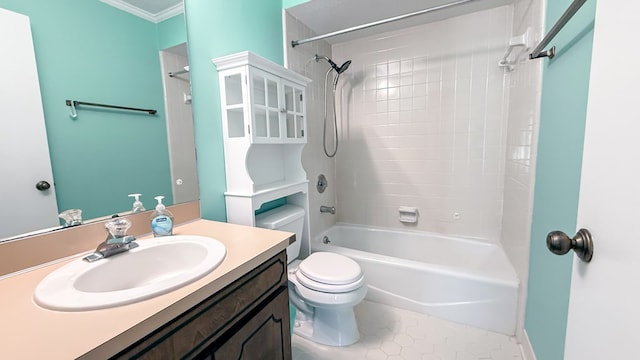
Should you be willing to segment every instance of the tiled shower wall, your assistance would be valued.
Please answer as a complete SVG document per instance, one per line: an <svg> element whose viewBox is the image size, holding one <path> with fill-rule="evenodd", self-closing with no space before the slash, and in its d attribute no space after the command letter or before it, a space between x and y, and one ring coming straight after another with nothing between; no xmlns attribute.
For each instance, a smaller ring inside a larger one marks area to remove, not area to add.
<svg viewBox="0 0 640 360"><path fill-rule="evenodd" d="M510 82L506 161L504 187L504 200L501 241L506 252L520 279L520 299L526 298L532 213L535 175L535 158L539 124L542 74L543 60L528 60L528 52L521 52L514 70L508 74ZM543 35L543 0L519 0L514 3L513 28L512 35L517 36L526 32L528 27L531 31L531 47L535 46ZM521 330L523 326L525 301L520 301L518 336L522 342Z"/></svg>
<svg viewBox="0 0 640 360"><path fill-rule="evenodd" d="M332 226L336 221L336 216L318 212L321 205L334 206L336 196L335 167L334 159L324 156L322 141L324 107L323 90L323 83L328 66L326 62L317 62L312 59L315 54L331 57L331 46L325 41L317 41L294 48L290 45L292 40L298 40L318 35L290 14L285 12L285 61L288 68L309 78L313 81L307 86L307 124L308 142L303 151L302 160L309 182L310 238L314 239L318 234ZM315 185L319 174L324 174L328 180L328 188L322 193L317 192ZM302 252L305 257L308 252L308 244L302 244Z"/></svg>
<svg viewBox="0 0 640 360"><path fill-rule="evenodd" d="M343 75L338 91L339 107L340 148L336 157L337 209L339 222L481 237L493 242L499 241L502 216L509 77L497 64L505 49L505 44L511 33L513 8L509 5L428 24L334 45L332 50L334 61L339 64L351 58L353 64ZM409 225L399 222L397 209L401 206L417 207L419 214L418 223Z"/></svg>

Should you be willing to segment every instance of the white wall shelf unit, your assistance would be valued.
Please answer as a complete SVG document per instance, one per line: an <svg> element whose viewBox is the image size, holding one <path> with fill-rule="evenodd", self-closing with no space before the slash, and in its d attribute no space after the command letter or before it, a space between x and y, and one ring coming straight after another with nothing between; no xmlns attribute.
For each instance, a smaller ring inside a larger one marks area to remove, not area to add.
<svg viewBox="0 0 640 360"><path fill-rule="evenodd" d="M225 194L227 222L255 226L255 211L264 203L286 197L287 202L304 208L306 212L304 233L302 241L308 241L309 233L308 179L301 162L302 151L306 143L306 87L310 79L252 53L246 51L211 60L218 69L219 79L227 190Z"/></svg>

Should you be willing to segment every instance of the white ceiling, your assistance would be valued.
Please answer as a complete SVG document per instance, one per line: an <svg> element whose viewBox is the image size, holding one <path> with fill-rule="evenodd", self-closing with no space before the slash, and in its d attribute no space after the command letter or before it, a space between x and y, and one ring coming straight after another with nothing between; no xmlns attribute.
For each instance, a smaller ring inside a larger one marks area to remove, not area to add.
<svg viewBox="0 0 640 360"><path fill-rule="evenodd" d="M320 35L372 22L455 2L460 0L311 0L286 10ZM357 38L440 20L472 12L512 3L515 0L471 0L464 4L403 20L393 22L326 39L331 43L337 43ZM105 3L157 23L176 15L184 11L183 0L99 0Z"/></svg>
<svg viewBox="0 0 640 360"><path fill-rule="evenodd" d="M451 3L457 2L457 0L313 0L287 9L291 14L309 27L316 33L320 35L372 22ZM357 38L440 20L455 16L512 3L515 0L472 0L467 3L398 21L361 30L346 35L342 35L325 39L331 43L339 43Z"/></svg>

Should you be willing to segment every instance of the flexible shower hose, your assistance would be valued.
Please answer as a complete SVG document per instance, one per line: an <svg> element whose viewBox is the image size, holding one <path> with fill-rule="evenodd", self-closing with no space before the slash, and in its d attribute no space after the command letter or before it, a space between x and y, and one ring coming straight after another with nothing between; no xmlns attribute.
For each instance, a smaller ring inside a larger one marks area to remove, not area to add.
<svg viewBox="0 0 640 360"><path fill-rule="evenodd" d="M326 73L325 77L324 88L324 103L323 142L323 147L326 157L332 158L336 155L338 148L339 141L338 139L337 120L335 98L337 80L338 79L334 80L333 93L333 99L332 104L333 114L334 132L335 146L334 151L330 154L327 148L327 143L326 139L327 131L327 82L329 74L333 69L331 67ZM335 76L338 77L339 73Z"/></svg>

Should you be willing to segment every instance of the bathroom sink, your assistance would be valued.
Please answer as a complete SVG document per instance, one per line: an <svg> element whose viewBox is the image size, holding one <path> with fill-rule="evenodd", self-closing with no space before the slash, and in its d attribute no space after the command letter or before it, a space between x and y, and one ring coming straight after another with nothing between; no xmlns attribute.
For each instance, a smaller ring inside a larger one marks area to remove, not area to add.
<svg viewBox="0 0 640 360"><path fill-rule="evenodd" d="M107 308L136 302L169 292L201 278L217 267L222 261L226 254L225 246L218 240L202 236L176 235L137 241L140 247L90 263L80 258L73 261L52 272L39 283L34 292L34 299L37 304L47 309L67 311L80 311Z"/></svg>

